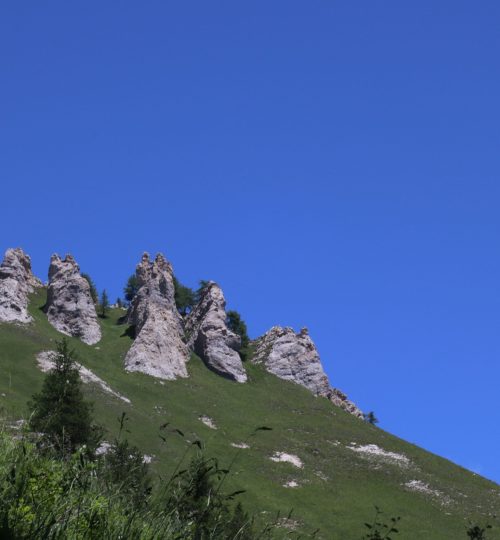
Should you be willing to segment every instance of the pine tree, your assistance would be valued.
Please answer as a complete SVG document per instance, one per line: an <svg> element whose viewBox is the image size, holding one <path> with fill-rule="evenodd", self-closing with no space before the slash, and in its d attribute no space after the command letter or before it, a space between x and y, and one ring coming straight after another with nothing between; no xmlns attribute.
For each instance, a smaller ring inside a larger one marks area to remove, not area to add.
<svg viewBox="0 0 500 540"><path fill-rule="evenodd" d="M102 291L100 305L101 313L101 317L105 318L107 316L107 312L109 308L109 299L106 291L105 289Z"/></svg>
<svg viewBox="0 0 500 540"><path fill-rule="evenodd" d="M130 303L133 299L137 293L139 289L139 285L137 276L133 273L128 279L125 287L124 288L124 292L125 300Z"/></svg>
<svg viewBox="0 0 500 540"><path fill-rule="evenodd" d="M246 360L249 353L249 348L250 340L248 335L246 323L242 319L240 314L236 310L232 310L227 312L227 324L228 328L241 337L241 344L240 355L242 360Z"/></svg>
<svg viewBox="0 0 500 540"><path fill-rule="evenodd" d="M375 425L379 423L379 421L375 415L376 414L372 411L368 412L363 415L364 419L366 422L372 424L370 425Z"/></svg>
<svg viewBox="0 0 500 540"><path fill-rule="evenodd" d="M177 308L180 314L184 316L191 311L195 303L195 294L193 290L179 282L175 275L173 279L175 291L175 300Z"/></svg>
<svg viewBox="0 0 500 540"><path fill-rule="evenodd" d="M32 396L32 400L29 404L31 411L30 422L30 428L34 431L43 433L45 440L58 452L62 454L70 453L80 446L86 445L93 449L97 444L98 435L96 429L92 424L92 405L84 400L75 352L69 348L68 341L64 339L57 343L57 352L54 357L54 367L45 377L41 392Z"/></svg>

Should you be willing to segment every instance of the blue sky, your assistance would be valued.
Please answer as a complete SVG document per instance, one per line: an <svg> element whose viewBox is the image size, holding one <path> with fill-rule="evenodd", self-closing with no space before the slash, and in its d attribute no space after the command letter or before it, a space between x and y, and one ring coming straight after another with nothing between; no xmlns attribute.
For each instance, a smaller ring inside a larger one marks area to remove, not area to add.
<svg viewBox="0 0 500 540"><path fill-rule="evenodd" d="M98 285L117 297L144 250L166 253L181 280L194 287L199 279L214 279L222 285L230 307L241 311L254 337L276 324L309 327L332 383L341 388L365 410L374 410L387 430L500 482L498 410L500 405L500 257L499 253L500 93L500 5L497 1L341 2L332 1L162 2L4 2L0 8L0 158L1 208L0 249L20 245L31 254L36 273L45 278L51 253L71 252Z"/></svg>

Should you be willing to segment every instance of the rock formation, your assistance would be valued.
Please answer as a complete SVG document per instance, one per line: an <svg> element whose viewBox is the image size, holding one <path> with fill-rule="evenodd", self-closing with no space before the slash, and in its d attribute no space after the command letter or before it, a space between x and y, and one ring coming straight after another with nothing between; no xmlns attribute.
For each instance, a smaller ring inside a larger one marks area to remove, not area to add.
<svg viewBox="0 0 500 540"><path fill-rule="evenodd" d="M146 252L136 270L139 289L133 300L127 316L127 321L134 327L136 337L125 358L125 368L129 371L139 371L162 379L171 380L181 377L188 377L186 363L189 358L189 349L183 341L182 321L175 305L175 292L173 280L173 270L171 264L159 253L152 263Z"/></svg>
<svg viewBox="0 0 500 540"><path fill-rule="evenodd" d="M362 417L362 412L340 391L331 387L322 366L318 352L305 327L298 334L290 327L275 326L255 342L256 347L252 362L264 364L266 370L282 379L294 382L307 388L316 395L326 397L333 403L358 417Z"/></svg>
<svg viewBox="0 0 500 540"><path fill-rule="evenodd" d="M64 261L56 254L51 257L49 272L49 282L46 309L47 316L51 325L59 331L64 334L80 338L85 343L90 345L98 342L101 338L101 332L97 317L95 306L92 299L89 284L80 274L79 266L71 255L66 255Z"/></svg>
<svg viewBox="0 0 500 540"><path fill-rule="evenodd" d="M188 316L185 325L185 331L189 345L211 370L227 378L243 383L248 379L238 352L241 345L241 339L227 327L225 307L226 303L221 288L214 282L209 282L202 292L199 302Z"/></svg>
<svg viewBox="0 0 500 540"><path fill-rule="evenodd" d="M11 248L6 251L3 262L0 266L0 321L5 322L13 322L28 323L33 320L27 309L28 307L28 296L37 288L42 286L41 281L32 274L30 257L20 248Z"/></svg>

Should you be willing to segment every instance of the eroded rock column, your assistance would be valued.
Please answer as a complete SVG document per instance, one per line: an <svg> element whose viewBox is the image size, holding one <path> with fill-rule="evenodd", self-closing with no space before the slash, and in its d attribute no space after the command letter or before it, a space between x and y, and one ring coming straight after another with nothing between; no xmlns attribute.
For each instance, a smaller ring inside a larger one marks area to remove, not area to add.
<svg viewBox="0 0 500 540"><path fill-rule="evenodd" d="M49 282L46 309L47 316L51 325L63 334L79 338L85 343L91 345L101 341L101 332L95 307L91 296L89 284L86 279L81 276L79 267L72 255L67 255L63 260L56 254L51 257L49 272Z"/></svg>

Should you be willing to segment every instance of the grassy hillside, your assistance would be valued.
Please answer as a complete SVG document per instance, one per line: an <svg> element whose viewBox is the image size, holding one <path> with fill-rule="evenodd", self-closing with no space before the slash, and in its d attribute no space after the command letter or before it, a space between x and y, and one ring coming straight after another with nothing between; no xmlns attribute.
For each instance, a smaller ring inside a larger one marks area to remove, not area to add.
<svg viewBox="0 0 500 540"><path fill-rule="evenodd" d="M271 517L278 511L286 515L292 508L295 525L303 532L320 528L319 539L359 539L364 533L363 523L372 517L374 503L390 515L401 516L400 539L466 539L465 527L469 518L481 521L489 520L495 527L488 538L500 538L500 520L490 516L500 513L500 487L489 481L349 415L322 398L316 398L300 386L280 380L248 362L249 384L237 384L211 373L195 355L189 363L190 378L171 382L163 382L141 374L123 371L123 357L131 343L125 326L117 324L124 311L112 310L107 319L101 319L103 340L95 346L88 346L71 338L71 344L78 351L81 362L115 390L131 400L130 405L91 384L85 385L86 392L95 405L95 417L106 427L110 440L118 429L117 419L124 410L129 417L130 440L153 458L154 470L163 477L171 471L192 441L198 438L205 442L208 454L217 456L225 466L235 459L229 487L248 490L243 499L249 510ZM0 323L0 403L2 414L9 422L26 416L26 401L40 388L43 376L36 364L35 353L54 348L54 342L62 336L49 325L41 309L45 301L45 289L32 296L31 311L36 323L25 327ZM299 457L303 464L301 469L288 462L274 462L269 458L276 452L284 452ZM184 431L186 441L174 433L167 434L167 444L159 436L159 426L166 422ZM270 426L272 431L261 432L247 441L249 448L241 449L231 446L245 441L255 428L262 425ZM381 455L358 450L368 444L398 455ZM211 429L199 419L203 416L211 418L218 429ZM412 490L403 484L419 480ZM296 483L298 487L283 487L288 482Z"/></svg>

